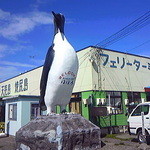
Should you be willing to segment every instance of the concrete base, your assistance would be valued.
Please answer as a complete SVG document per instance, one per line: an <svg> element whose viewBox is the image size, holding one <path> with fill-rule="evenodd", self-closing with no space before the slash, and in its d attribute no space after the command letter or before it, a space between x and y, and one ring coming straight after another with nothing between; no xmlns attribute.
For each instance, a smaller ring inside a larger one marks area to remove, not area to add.
<svg viewBox="0 0 150 150"><path fill-rule="evenodd" d="M98 150L101 148L100 129L100 128L95 125L78 114L52 114L54 115L46 116L41 116L34 120L30 122L19 130L16 134L16 142L17 150L21 150L19 149L26 150L67 150Z"/></svg>

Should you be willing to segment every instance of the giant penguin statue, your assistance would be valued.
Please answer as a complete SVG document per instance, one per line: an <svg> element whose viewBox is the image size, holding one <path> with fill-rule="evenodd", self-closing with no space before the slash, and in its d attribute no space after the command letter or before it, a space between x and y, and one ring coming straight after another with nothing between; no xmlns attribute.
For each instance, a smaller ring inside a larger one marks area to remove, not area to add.
<svg viewBox="0 0 150 150"><path fill-rule="evenodd" d="M55 106L59 104L61 112L65 111L66 105L69 103L76 78L78 69L78 59L76 53L74 49L67 40L64 34L64 27L65 19L63 15L61 14L55 14L53 11L52 13L54 17L54 24L55 28L54 33L54 37L53 42L51 46L48 50L43 68L40 85L40 106L41 110L46 110L47 108L47 114L54 113L55 111Z"/></svg>

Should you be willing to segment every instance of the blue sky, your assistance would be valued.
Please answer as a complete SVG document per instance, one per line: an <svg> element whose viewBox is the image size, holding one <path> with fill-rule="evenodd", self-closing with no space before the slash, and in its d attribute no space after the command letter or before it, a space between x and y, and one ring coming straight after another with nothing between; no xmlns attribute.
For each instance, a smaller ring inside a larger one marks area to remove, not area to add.
<svg viewBox="0 0 150 150"><path fill-rule="evenodd" d="M150 6L150 0L81 0L36 0L0 0L0 81L3 81L26 71L42 65L43 64L48 47L51 45L53 37L53 19L51 13L51 11L64 14L66 18L65 31L66 36L68 40L73 46L75 50L79 50L90 45L95 45L106 38L118 31L133 21L141 16L149 10ZM150 57L150 25L147 26L119 41L105 48L146 56ZM138 46L142 44L142 46Z"/></svg>

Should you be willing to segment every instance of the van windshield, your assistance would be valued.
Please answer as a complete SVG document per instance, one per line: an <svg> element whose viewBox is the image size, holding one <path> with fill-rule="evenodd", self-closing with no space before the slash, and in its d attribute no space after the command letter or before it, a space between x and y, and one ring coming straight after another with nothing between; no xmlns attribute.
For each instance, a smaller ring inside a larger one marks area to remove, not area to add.
<svg viewBox="0 0 150 150"><path fill-rule="evenodd" d="M149 111L149 105L141 105L137 107L131 115L132 116L141 116L141 112L144 112L144 115L147 115Z"/></svg>

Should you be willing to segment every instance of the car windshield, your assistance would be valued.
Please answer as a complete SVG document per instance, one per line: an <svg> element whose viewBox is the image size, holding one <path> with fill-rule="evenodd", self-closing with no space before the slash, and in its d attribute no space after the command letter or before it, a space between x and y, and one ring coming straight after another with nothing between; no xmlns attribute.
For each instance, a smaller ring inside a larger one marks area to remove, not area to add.
<svg viewBox="0 0 150 150"><path fill-rule="evenodd" d="M141 112L144 112L144 115L147 115L149 112L149 105L141 105L139 106L135 109L131 115L132 116L141 116Z"/></svg>

